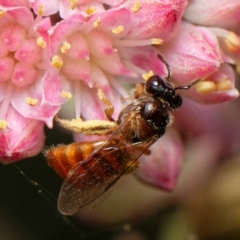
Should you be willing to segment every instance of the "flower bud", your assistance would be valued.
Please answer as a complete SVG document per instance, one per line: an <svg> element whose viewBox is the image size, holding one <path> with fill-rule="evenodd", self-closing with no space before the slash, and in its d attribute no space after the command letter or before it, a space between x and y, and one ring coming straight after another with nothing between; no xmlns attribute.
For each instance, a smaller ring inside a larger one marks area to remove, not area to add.
<svg viewBox="0 0 240 240"><path fill-rule="evenodd" d="M193 0L195 1L190 1L188 5L184 14L184 18L192 23L200 25L218 27L225 28L229 30L238 30L240 22L240 1L232 0L227 0L229 1L223 0L216 1L200 0Z"/></svg>
<svg viewBox="0 0 240 240"><path fill-rule="evenodd" d="M9 107L6 118L6 120L1 120L1 122L5 122L5 125L1 124L0 135L0 160L3 164L7 164L29 157L33 156L39 153L42 149L45 140L43 128L45 124L41 121L36 120L28 119L24 117L11 107Z"/></svg>

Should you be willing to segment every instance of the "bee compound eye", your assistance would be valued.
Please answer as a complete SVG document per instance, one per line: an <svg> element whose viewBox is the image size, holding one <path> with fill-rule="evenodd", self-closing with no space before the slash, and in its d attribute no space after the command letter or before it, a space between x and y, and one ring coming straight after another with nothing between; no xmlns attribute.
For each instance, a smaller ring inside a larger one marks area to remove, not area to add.
<svg viewBox="0 0 240 240"><path fill-rule="evenodd" d="M173 109L177 109L177 108L181 107L182 103L182 97L179 95L175 95L170 104L171 104L171 108Z"/></svg>
<svg viewBox="0 0 240 240"><path fill-rule="evenodd" d="M164 90L163 81L159 76L155 75L152 76L147 80L146 85L146 90L147 92L152 94L155 95L161 95L161 94Z"/></svg>

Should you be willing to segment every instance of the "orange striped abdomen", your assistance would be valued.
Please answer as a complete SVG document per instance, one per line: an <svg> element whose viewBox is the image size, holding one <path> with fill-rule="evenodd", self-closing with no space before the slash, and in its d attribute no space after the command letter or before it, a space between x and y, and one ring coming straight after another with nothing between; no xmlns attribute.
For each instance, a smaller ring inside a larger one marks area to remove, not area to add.
<svg viewBox="0 0 240 240"><path fill-rule="evenodd" d="M112 144L109 141L108 144L102 148L97 152L93 154L91 160L85 165L81 167L82 174L81 183L79 181L78 183L84 186L88 185L88 187L92 186L96 186L96 185L101 183L107 181L107 179L115 179L124 173L127 161L129 160L129 155L121 149ZM77 180L78 178L80 170L79 168L75 175L73 173L72 177L73 182L78 182L75 180L75 176Z"/></svg>
<svg viewBox="0 0 240 240"><path fill-rule="evenodd" d="M67 178L66 177L73 166L80 162L81 162L87 158L92 152L102 146L105 142L106 141L93 141L91 142L85 142L75 143L67 145L63 145L45 150L44 154L49 164L55 171L55 172L63 178ZM86 169L82 168L78 170L86 171L84 170ZM81 174L81 172L78 173Z"/></svg>

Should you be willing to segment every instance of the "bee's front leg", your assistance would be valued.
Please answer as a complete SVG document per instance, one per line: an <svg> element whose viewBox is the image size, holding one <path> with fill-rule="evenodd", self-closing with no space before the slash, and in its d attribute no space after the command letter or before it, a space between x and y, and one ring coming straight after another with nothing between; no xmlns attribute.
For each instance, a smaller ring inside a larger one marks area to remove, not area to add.
<svg viewBox="0 0 240 240"><path fill-rule="evenodd" d="M103 92L101 89L98 89L98 97L106 106L107 104L107 107L104 112L105 112L105 115L109 121L111 121L115 122L115 121L112 117L112 116L114 112L114 107L111 102Z"/></svg>

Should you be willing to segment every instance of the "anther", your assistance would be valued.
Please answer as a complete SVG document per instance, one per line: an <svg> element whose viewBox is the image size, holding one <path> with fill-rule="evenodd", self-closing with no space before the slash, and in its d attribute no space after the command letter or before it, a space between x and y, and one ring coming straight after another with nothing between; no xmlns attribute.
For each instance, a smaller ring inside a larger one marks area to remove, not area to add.
<svg viewBox="0 0 240 240"><path fill-rule="evenodd" d="M32 106L34 106L38 103L38 99L35 98L35 99L29 97L26 99L26 103Z"/></svg>

